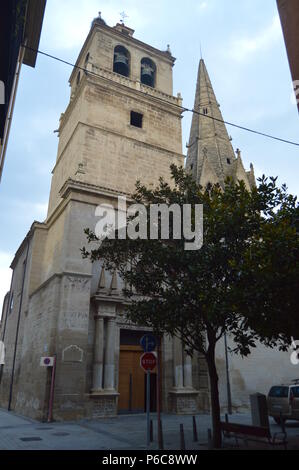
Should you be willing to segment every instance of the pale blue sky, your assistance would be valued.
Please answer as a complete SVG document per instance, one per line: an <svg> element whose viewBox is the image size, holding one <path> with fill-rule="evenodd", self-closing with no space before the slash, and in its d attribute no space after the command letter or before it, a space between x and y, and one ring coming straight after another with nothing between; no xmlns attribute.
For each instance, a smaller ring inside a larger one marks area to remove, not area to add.
<svg viewBox="0 0 299 470"><path fill-rule="evenodd" d="M126 24L135 29L135 37L164 51L168 43L177 61L174 68L174 94L181 92L186 107L193 106L198 63L200 56L200 42L208 70L225 119L233 122L299 142L299 117L296 107L291 100L291 78L275 0L178 0L174 2L169 0L48 0L41 39L40 49L70 61L75 61L89 29L92 20L100 9L107 23L112 27L120 19L119 13L125 10L128 16ZM69 97L68 79L72 68L39 55L35 70L24 66L22 70L3 178L0 187L0 305L10 282L9 265L17 248L26 234L33 220L45 220L52 170L56 157L58 138L53 132L57 128L60 114L65 110ZM258 176L263 174L279 176L279 181L287 184L291 192L298 194L299 153L298 148L229 128L235 148L240 147L246 169L252 161ZM183 149L188 138L191 115L185 115L183 122Z"/></svg>

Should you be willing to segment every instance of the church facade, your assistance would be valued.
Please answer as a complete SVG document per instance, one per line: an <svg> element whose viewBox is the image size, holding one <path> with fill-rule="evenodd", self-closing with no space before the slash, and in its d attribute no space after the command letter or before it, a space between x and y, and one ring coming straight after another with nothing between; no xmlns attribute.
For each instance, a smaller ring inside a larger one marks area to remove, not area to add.
<svg viewBox="0 0 299 470"><path fill-rule="evenodd" d="M48 411L51 369L40 366L40 357L56 355L57 360L53 417L58 420L114 415L120 412L142 412L145 405L145 375L139 364L141 349L139 342L145 330L127 324L123 317L122 287L119 278L103 271L100 264L94 264L82 259L80 250L86 243L85 228L94 229L98 220L95 216L96 207L101 204L117 205L118 195L130 195L134 190L137 178L147 184L157 184L160 176L170 179L170 164L183 165L181 124L182 112L182 98L173 94L172 78L174 59L169 50L160 51L134 38L134 31L123 24L110 27L99 17L93 21L90 32L81 51L70 79L71 93L69 105L60 120L58 154L53 172L47 219L43 224L35 221L12 262L13 276L12 285L3 308L2 336L6 347L6 362L2 372L0 391L0 405L38 419L45 419ZM199 358L191 359L184 354L178 340L164 337L161 344L162 364L162 409L179 413L194 412L199 408L208 408L208 391L207 376ZM151 376L151 386L154 393L156 376L155 371ZM154 396L152 410L156 406Z"/></svg>
<svg viewBox="0 0 299 470"><path fill-rule="evenodd" d="M145 408L145 375L139 365L141 352L140 339L147 330L128 323L123 316L124 305L121 282L117 274L112 275L102 269L101 264L82 259L80 250L86 243L85 228L95 229L95 209L100 204L117 205L118 195L131 195L137 179L148 185L157 184L160 176L170 180L170 164L184 165L181 124L183 108L181 95L173 96L172 72L175 60L169 49L161 51L134 38L134 31L122 23L110 28L100 16L94 20L70 78L71 94L67 108L60 118L58 151L53 173L47 218L44 223L34 222L16 254L11 266L13 270L11 288L4 301L0 337L4 341L6 354L0 377L0 406L40 420L47 419L51 382L51 369L40 365L41 356L56 357L56 371L53 410L54 420L67 420L113 416L118 413L143 412ZM207 116L193 115L186 166L200 184L222 182L227 175L244 180L249 190L255 183L253 167L245 172L240 153L235 155L224 124L206 116L223 119L204 63L200 61L195 106ZM196 354L192 359L184 353L180 341L166 336L161 341L161 380L162 408L164 412L187 413L205 412L209 410L209 385L204 360ZM240 359L230 360L232 395L236 397L235 408L248 407L248 395L256 385L253 379L243 378L244 364ZM222 406L226 406L226 394L224 350L220 344L217 358L219 369ZM151 374L152 410L156 409L156 371Z"/></svg>

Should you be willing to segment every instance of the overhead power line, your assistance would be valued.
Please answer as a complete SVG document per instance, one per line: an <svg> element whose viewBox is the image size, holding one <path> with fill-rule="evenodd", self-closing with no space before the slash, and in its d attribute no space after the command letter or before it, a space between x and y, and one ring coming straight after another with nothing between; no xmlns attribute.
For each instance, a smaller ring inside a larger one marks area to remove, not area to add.
<svg viewBox="0 0 299 470"><path fill-rule="evenodd" d="M200 115L207 118L224 124L233 127L261 136L284 143L292 145L299 147L299 143L285 139L265 133L243 126L220 119L214 117L196 110L183 107L176 105L178 107L184 111L182 112L188 112ZM82 71L88 74L96 76L101 78L101 75L95 72L87 70L85 67L82 67L65 60L58 57L37 49L32 48L24 44L23 47L37 53L67 65L71 67ZM164 100L160 98L161 101L166 101Z"/></svg>
<svg viewBox="0 0 299 470"><path fill-rule="evenodd" d="M225 124L245 131L272 139L285 143L297 146L299 146L299 143L294 142L286 139L281 138L255 130L227 121L220 119L214 117L209 115L205 114L193 109L183 108L184 111L192 112L193 113L206 117L215 121L220 122Z"/></svg>

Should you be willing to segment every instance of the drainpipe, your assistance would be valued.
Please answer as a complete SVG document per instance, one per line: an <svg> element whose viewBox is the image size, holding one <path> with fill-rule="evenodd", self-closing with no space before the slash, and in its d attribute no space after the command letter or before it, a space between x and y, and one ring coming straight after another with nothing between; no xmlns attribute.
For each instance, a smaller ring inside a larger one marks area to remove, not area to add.
<svg viewBox="0 0 299 470"><path fill-rule="evenodd" d="M17 348L18 342L19 330L21 315L23 301L23 297L25 281L27 264L29 248L29 236L27 239L27 244L26 257L25 257L23 273L22 286L19 306L16 333L14 349L13 361L11 377L9 396L8 407L8 411L11 411L11 405L13 392L14 378L16 359Z"/></svg>

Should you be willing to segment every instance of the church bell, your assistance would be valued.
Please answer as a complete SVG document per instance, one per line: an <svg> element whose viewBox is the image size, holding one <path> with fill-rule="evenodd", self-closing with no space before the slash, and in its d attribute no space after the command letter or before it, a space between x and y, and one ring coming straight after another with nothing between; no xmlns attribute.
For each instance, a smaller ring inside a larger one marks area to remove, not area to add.
<svg viewBox="0 0 299 470"><path fill-rule="evenodd" d="M153 65L149 63L145 63L145 62L141 64L141 83L151 87L154 87L155 75L155 70Z"/></svg>
<svg viewBox="0 0 299 470"><path fill-rule="evenodd" d="M119 51L114 53L114 72L115 72L124 76L128 77L129 75L129 60L125 52L123 51Z"/></svg>

